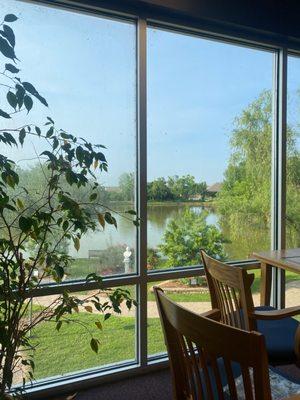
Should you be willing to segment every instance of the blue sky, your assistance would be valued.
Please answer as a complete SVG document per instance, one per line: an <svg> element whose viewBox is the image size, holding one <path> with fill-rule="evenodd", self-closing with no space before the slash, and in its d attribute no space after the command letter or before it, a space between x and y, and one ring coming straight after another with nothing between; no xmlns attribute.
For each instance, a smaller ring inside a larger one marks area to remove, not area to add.
<svg viewBox="0 0 300 400"><path fill-rule="evenodd" d="M109 163L109 173L101 176L101 182L108 186L117 184L120 173L133 171L135 166L136 105L135 90L136 81L135 48L135 28L133 24L116 22L112 20L58 10L12 0L0 0L1 14L14 13L20 18L14 25L17 41L16 52L21 61L21 78L32 82L48 100L50 107L48 111L38 104L28 116L23 115L13 122L42 122L47 114L55 119L57 126L79 136L84 136L93 142L105 144L108 148L106 152ZM210 184L221 180L230 154L229 140L235 117L264 90L272 88L273 57L272 53L205 40L190 36L171 33L150 28L148 34L148 181L160 176L191 174L198 180L205 180ZM20 159L29 158L40 149L38 144L29 143L13 158Z"/></svg>

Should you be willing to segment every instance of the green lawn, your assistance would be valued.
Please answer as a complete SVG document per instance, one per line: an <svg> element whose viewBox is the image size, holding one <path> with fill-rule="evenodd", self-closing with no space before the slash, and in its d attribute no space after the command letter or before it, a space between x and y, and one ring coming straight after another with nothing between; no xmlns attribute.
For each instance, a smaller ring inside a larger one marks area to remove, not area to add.
<svg viewBox="0 0 300 400"><path fill-rule="evenodd" d="M193 293L183 292L181 293L168 293L169 298L177 302L203 302L210 301L210 297L209 293ZM162 282L150 282L152 283L148 283L148 301L155 301L155 297L153 292L149 291L152 286L158 285Z"/></svg>
<svg viewBox="0 0 300 400"><path fill-rule="evenodd" d="M71 324L67 326L63 326L59 332L56 331L54 324L46 322L34 329L32 337L32 344L37 346L34 357L36 366L35 371L35 378L39 379L51 376L60 375L70 372L78 371L126 360L131 360L135 359L135 319L131 317L117 317L113 316L103 324L103 331L93 328L94 322L99 320L103 321L102 317L82 312L74 316L75 320L89 324L95 337L99 338L100 342L99 352L96 355L89 347L90 337L83 327L77 324ZM149 352L152 354L165 350L159 318L151 318L148 325L149 345Z"/></svg>
<svg viewBox="0 0 300 400"><path fill-rule="evenodd" d="M249 273L254 273L255 277L252 287L252 293L256 293L259 292L260 288L260 279L261 273L260 269L256 269L258 270L249 271ZM286 282L288 282L298 280L300 279L300 275L287 271L286 272Z"/></svg>
<svg viewBox="0 0 300 400"><path fill-rule="evenodd" d="M96 272L100 273L103 268L98 258L76 258L72 263L69 273L70 274L69 279L75 279L84 278L90 273Z"/></svg>
<svg viewBox="0 0 300 400"><path fill-rule="evenodd" d="M131 317L119 317L113 316L103 324L103 330L99 332L94 323L99 320L104 321L102 316L82 312L73 316L74 321L86 323L91 327L92 332L100 341L99 353L95 354L90 348L89 344L90 340L90 336L82 326L77 323L66 326L62 326L61 330L57 332L53 323L44 323L34 329L32 339L32 343L36 346L35 359L36 366L35 377L38 379L101 366L126 360L135 360L135 318ZM148 318L148 354L154 354L165 351L165 347L162 333L160 323L158 318ZM181 293L175 293L168 296L175 301L209 301L209 294ZM260 270L254 270L255 278L252 289L255 293L259 290L260 280ZM300 279L299 275L297 275L287 272L286 279L288 281ZM154 294L149 292L148 297L148 301L154 301ZM153 286L154 282L148 285L148 287ZM127 288L132 290L132 286Z"/></svg>

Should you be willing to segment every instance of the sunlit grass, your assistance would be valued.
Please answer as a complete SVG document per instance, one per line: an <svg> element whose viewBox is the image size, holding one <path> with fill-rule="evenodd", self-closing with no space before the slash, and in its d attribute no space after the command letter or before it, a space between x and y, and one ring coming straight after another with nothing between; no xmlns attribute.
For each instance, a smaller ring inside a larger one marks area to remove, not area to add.
<svg viewBox="0 0 300 400"><path fill-rule="evenodd" d="M81 371L90 368L105 366L105 365L122 361L135 359L135 318L131 317L119 317L113 316L103 324L103 331L97 329L94 323L99 320L103 321L103 318L96 315L81 312L73 318L81 323L86 323L91 329L91 333L100 340L99 352L96 354L90 349L90 334L80 325L76 323L64 326L57 332L53 323L44 323L35 328L32 337L32 343L37 346L34 357L36 366L34 375L36 379L65 374L76 371ZM166 350L165 349L159 318L149 318L148 329L149 351L151 354Z"/></svg>

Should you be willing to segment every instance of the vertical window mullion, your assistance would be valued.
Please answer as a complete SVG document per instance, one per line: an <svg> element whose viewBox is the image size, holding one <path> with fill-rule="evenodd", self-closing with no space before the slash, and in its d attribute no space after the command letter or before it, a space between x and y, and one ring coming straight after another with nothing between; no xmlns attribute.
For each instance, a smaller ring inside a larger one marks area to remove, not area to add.
<svg viewBox="0 0 300 400"><path fill-rule="evenodd" d="M277 52L275 62L274 85L275 89L274 98L274 113L273 136L273 155L272 180L272 250L285 249L285 236L286 226L285 222L286 210L286 152L287 100L287 52L284 47ZM273 268L273 294L272 298L274 307L284 308L285 303L285 271Z"/></svg>
<svg viewBox="0 0 300 400"><path fill-rule="evenodd" d="M138 245L139 253L138 257L139 273L140 282L138 286L138 295L139 307L137 323L138 323L137 351L139 363L144 367L147 363L147 98L146 53L147 49L146 36L147 25L145 20L139 19L137 25L137 77L138 81L137 86L137 108L138 130L138 141L137 158L138 164L137 168L138 174L138 206L140 221L140 226L138 232Z"/></svg>

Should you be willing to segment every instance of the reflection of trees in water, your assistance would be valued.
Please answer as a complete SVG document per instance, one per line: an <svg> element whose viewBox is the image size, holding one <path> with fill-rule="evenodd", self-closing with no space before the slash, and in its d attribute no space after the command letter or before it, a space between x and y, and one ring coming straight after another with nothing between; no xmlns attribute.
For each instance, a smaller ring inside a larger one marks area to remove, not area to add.
<svg viewBox="0 0 300 400"><path fill-rule="evenodd" d="M253 258L252 253L255 251L269 250L270 246L270 228L254 220L253 216L249 215L246 219L244 214L235 222L232 220L237 216L233 215L232 216L220 217L219 222L220 229L225 237L230 242L225 244L225 249L229 260L240 260L249 258Z"/></svg>
<svg viewBox="0 0 300 400"><path fill-rule="evenodd" d="M176 218L182 215L185 210L189 209L194 212L198 214L202 212L204 208L203 206L187 205L170 205L148 205L147 211L148 215L148 222L150 222L153 228L161 229L166 227L167 223L172 219Z"/></svg>

